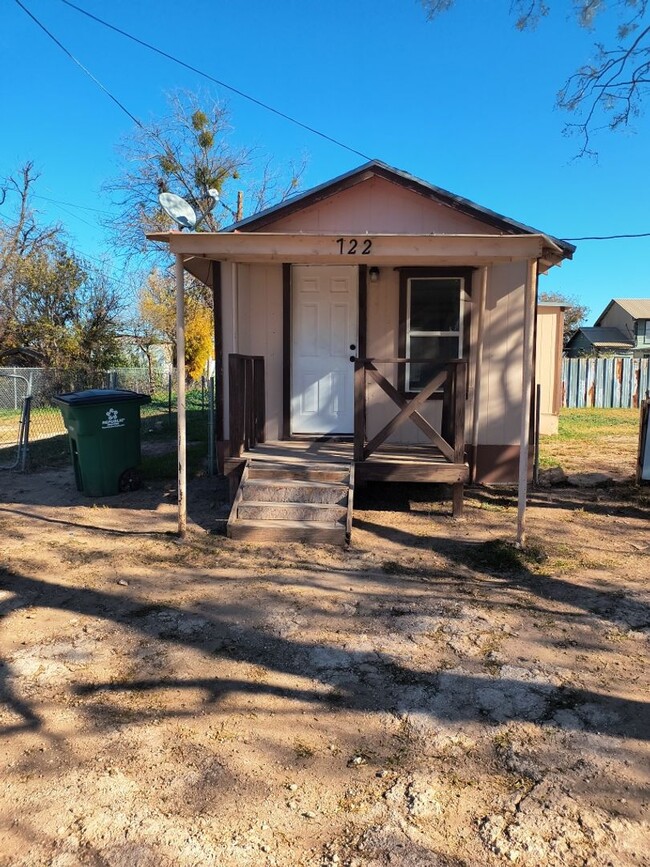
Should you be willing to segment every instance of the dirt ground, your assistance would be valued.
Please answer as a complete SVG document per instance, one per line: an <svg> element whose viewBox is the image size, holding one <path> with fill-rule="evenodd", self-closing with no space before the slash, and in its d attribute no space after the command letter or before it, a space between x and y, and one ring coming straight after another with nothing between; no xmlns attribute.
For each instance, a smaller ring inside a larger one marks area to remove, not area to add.
<svg viewBox="0 0 650 867"><path fill-rule="evenodd" d="M232 543L221 535L227 510L213 479L199 479L191 485L189 539L181 544L175 538L174 491L162 485L94 502L75 492L71 469L27 475L0 475L0 864L7 865L154 867L201 865L313 865L477 867L506 864L596 867L650 864L648 825L648 709L646 651L649 630L650 496L626 486L589 490L561 488L533 493L529 515L530 546L525 556L502 542L513 537L516 514L512 492L478 490L468 493L466 517L455 522L430 487L376 488L359 497L351 549L288 545L264 548Z"/></svg>

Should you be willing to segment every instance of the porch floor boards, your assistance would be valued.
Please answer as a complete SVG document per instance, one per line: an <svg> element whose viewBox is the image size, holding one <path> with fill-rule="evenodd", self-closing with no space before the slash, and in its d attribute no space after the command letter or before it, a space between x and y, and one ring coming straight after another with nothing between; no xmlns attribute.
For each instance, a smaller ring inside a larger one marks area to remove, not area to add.
<svg viewBox="0 0 650 867"><path fill-rule="evenodd" d="M469 479L469 468L467 463L450 463L436 447L428 445L405 445L384 443L363 462L355 462L356 481L429 482L451 484L467 483ZM247 459L288 465L321 464L337 463L349 465L354 462L353 441L333 438L323 438L318 440L299 439L261 443L249 451L244 451L239 458L226 458L224 471L228 474Z"/></svg>

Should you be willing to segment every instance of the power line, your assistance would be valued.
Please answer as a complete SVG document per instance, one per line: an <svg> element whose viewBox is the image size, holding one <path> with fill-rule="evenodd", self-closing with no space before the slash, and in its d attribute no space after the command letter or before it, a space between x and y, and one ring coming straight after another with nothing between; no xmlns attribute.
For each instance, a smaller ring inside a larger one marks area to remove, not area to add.
<svg viewBox="0 0 650 867"><path fill-rule="evenodd" d="M145 41L140 39L96 16L73 3L68 0L60 0L66 5L107 28L175 63L251 102L260 107L338 146L367 160L372 160L369 156L337 139L313 127L308 125L262 101L226 83L164 51Z"/></svg>
<svg viewBox="0 0 650 867"><path fill-rule="evenodd" d="M56 199L34 193L34 197L54 204L65 205L78 209L85 210L109 216L114 216L111 212L104 210L66 201Z"/></svg>
<svg viewBox="0 0 650 867"><path fill-rule="evenodd" d="M564 238L563 241L597 241L621 239L629 239L650 237L650 232L643 233L619 234L601 236L589 236L573 238Z"/></svg>
<svg viewBox="0 0 650 867"><path fill-rule="evenodd" d="M17 4L34 22L38 27L42 29L51 40L100 88L129 118L142 128L142 123L111 93L81 62L50 32L40 20L36 18L28 8L19 0L14 0Z"/></svg>

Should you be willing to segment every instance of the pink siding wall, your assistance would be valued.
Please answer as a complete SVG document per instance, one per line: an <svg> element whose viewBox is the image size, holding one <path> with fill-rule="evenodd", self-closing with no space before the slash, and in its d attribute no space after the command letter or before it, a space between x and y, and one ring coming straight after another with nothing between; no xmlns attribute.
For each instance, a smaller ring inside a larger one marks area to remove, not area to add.
<svg viewBox="0 0 650 867"><path fill-rule="evenodd" d="M498 234L498 230L443 205L437 203L382 178L374 177L351 188L265 227L264 232L292 232L416 234L439 233L456 234Z"/></svg>

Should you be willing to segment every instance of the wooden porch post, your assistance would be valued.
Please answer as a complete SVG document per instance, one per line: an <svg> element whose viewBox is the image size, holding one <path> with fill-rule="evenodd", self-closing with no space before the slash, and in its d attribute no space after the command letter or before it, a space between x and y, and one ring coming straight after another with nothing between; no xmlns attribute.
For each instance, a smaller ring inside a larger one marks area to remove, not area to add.
<svg viewBox="0 0 650 867"><path fill-rule="evenodd" d="M366 435L366 380L364 359L357 359L354 363L354 458L355 462L360 462L364 460L364 456Z"/></svg>
<svg viewBox="0 0 650 867"><path fill-rule="evenodd" d="M186 405L185 382L185 342L184 319L184 277L183 258L182 254L176 254L175 265L176 289L176 360L177 382L177 454L178 462L177 485L178 519L178 535L182 538L186 535L187 521L186 484Z"/></svg>
<svg viewBox="0 0 650 867"><path fill-rule="evenodd" d="M453 367L454 420L453 424L454 436L454 461L457 465L465 461L465 422L467 379L468 372L466 363L457 363ZM453 484L452 517L462 517L464 504L464 483Z"/></svg>
<svg viewBox="0 0 650 867"><path fill-rule="evenodd" d="M224 472L225 444L224 439L224 366L223 343L223 316L222 293L222 269L221 262L213 261L211 273L212 278L213 304L214 345L215 357L215 402L214 406L215 418L215 444L217 473L222 476Z"/></svg>
<svg viewBox="0 0 650 867"><path fill-rule="evenodd" d="M479 420L482 384L481 370L483 358L484 330L484 324L488 278L488 269L486 265L481 268L480 280L475 358L473 407L472 418L472 435L473 457L471 469L471 482L475 484L477 472L479 426Z"/></svg>
<svg viewBox="0 0 650 867"><path fill-rule="evenodd" d="M534 352L533 338L535 322L535 307L537 283L537 260L533 259L528 262L527 274L524 297L524 330L521 421L518 492L517 545L521 546L525 545L525 520L529 457L530 415L534 366L533 362Z"/></svg>

